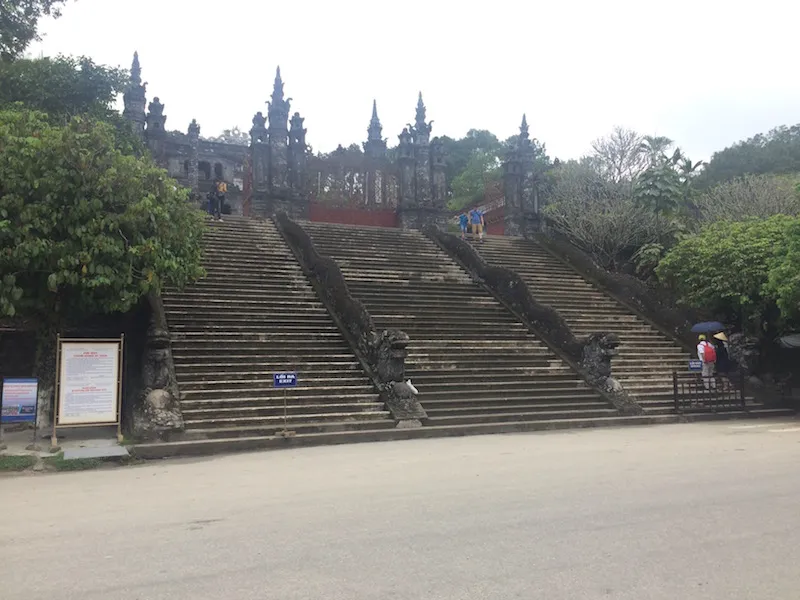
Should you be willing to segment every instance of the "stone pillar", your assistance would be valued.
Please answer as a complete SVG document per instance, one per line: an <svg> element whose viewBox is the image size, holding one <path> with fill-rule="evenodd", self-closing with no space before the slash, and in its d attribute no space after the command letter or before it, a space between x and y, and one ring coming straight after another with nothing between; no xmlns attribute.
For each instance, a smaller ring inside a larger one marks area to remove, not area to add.
<svg viewBox="0 0 800 600"><path fill-rule="evenodd" d="M512 236L521 236L525 228L524 221L524 217L521 205L522 170L516 149L509 152L504 163L504 229L505 235Z"/></svg>
<svg viewBox="0 0 800 600"><path fill-rule="evenodd" d="M431 143L432 198L432 205L435 210L446 212L447 206L447 187L445 158L443 144L439 138L435 138Z"/></svg>
<svg viewBox="0 0 800 600"><path fill-rule="evenodd" d="M291 126L289 134L290 176L290 184L293 194L300 199L305 198L306 194L307 158L307 152L306 135L307 131L303 126L304 120L296 111L291 120Z"/></svg>
<svg viewBox="0 0 800 600"><path fill-rule="evenodd" d="M199 143L200 127L194 118L188 128L188 137L190 146L188 162L188 173L189 185L192 193L196 198L198 202L202 202L199 197L198 157L199 151Z"/></svg>
<svg viewBox="0 0 800 600"><path fill-rule="evenodd" d="M365 173L366 199L367 205L371 207L384 205L386 201L384 172L386 164L386 154L387 146L386 142L382 137L382 127L377 112L377 106L374 100L371 120L368 129L368 139L363 145L365 157Z"/></svg>
<svg viewBox="0 0 800 600"><path fill-rule="evenodd" d="M399 186L398 219L401 228L418 228L418 207L414 191L415 165L412 137L408 129L404 128L399 137L398 155L399 177Z"/></svg>
<svg viewBox="0 0 800 600"><path fill-rule="evenodd" d="M266 127L266 119L260 111L254 116L252 121L253 125L250 131L251 144L250 145L252 176L252 188L254 192L267 192L269 187L269 158L268 131Z"/></svg>

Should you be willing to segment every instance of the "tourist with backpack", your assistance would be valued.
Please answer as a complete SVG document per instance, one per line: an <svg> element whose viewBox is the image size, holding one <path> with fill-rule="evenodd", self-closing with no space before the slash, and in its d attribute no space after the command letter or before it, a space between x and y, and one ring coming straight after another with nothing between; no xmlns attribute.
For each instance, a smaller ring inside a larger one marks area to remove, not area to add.
<svg viewBox="0 0 800 600"><path fill-rule="evenodd" d="M698 339L699 342L697 348L698 357L702 363L701 375L703 379L703 383L706 390L716 390L715 370L717 358L716 350L713 344L709 343L705 335L700 335Z"/></svg>

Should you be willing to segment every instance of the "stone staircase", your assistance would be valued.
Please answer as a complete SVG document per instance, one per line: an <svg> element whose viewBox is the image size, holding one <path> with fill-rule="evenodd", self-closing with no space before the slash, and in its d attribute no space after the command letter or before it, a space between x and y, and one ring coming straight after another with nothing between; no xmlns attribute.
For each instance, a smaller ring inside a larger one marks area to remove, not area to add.
<svg viewBox="0 0 800 600"><path fill-rule="evenodd" d="M365 374L272 223L228 216L221 222L210 222L204 238L206 278L180 292L166 291L164 298L186 428L184 440L275 435L286 427L300 435L391 428L395 425ZM299 387L286 391L273 389L273 372L298 371Z"/></svg>
<svg viewBox="0 0 800 600"><path fill-rule="evenodd" d="M419 390L421 401L429 416L428 427L462 426L498 423L529 423L535 421L581 419L604 419L618 417L618 413L520 323L498 302L420 232L395 229L302 222L319 251L335 259L342 271L354 296L364 302L379 328L401 328L411 337L406 373Z"/></svg>
<svg viewBox="0 0 800 600"><path fill-rule="evenodd" d="M506 267L518 273L527 283L532 294L540 301L558 310L578 337L599 331L609 331L619 334L621 341L620 354L613 362L613 372L627 390L638 398L641 405L651 414L665 414L673 411L673 371L686 372L689 355L681 346L628 309L593 286L567 265L556 258L534 241L514 237L486 236L483 242L473 241L473 245L490 264Z"/></svg>

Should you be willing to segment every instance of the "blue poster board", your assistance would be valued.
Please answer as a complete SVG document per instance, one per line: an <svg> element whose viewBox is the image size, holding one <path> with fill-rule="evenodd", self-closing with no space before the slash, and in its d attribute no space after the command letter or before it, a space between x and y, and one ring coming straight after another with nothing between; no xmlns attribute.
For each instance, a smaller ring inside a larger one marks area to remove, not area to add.
<svg viewBox="0 0 800 600"><path fill-rule="evenodd" d="M0 400L0 406L2 410L0 414L0 422L5 423L22 423L26 422L35 423L37 410L38 388L38 380L34 378L4 378L2 385L2 396Z"/></svg>
<svg viewBox="0 0 800 600"><path fill-rule="evenodd" d="M274 388L292 388L297 386L297 372L283 372L281 373L274 373Z"/></svg>
<svg viewBox="0 0 800 600"><path fill-rule="evenodd" d="M698 359L690 359L689 361L688 370L691 372L702 372L702 361Z"/></svg>

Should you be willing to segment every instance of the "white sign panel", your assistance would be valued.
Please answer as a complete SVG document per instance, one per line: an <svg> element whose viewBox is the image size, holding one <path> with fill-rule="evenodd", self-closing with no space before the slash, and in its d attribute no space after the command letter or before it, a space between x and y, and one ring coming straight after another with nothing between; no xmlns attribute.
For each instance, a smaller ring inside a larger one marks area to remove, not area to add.
<svg viewBox="0 0 800 600"><path fill-rule="evenodd" d="M117 423L119 360L119 343L95 342L88 340L84 342L63 342L61 351L60 389L58 419L58 425L71 425Z"/></svg>

